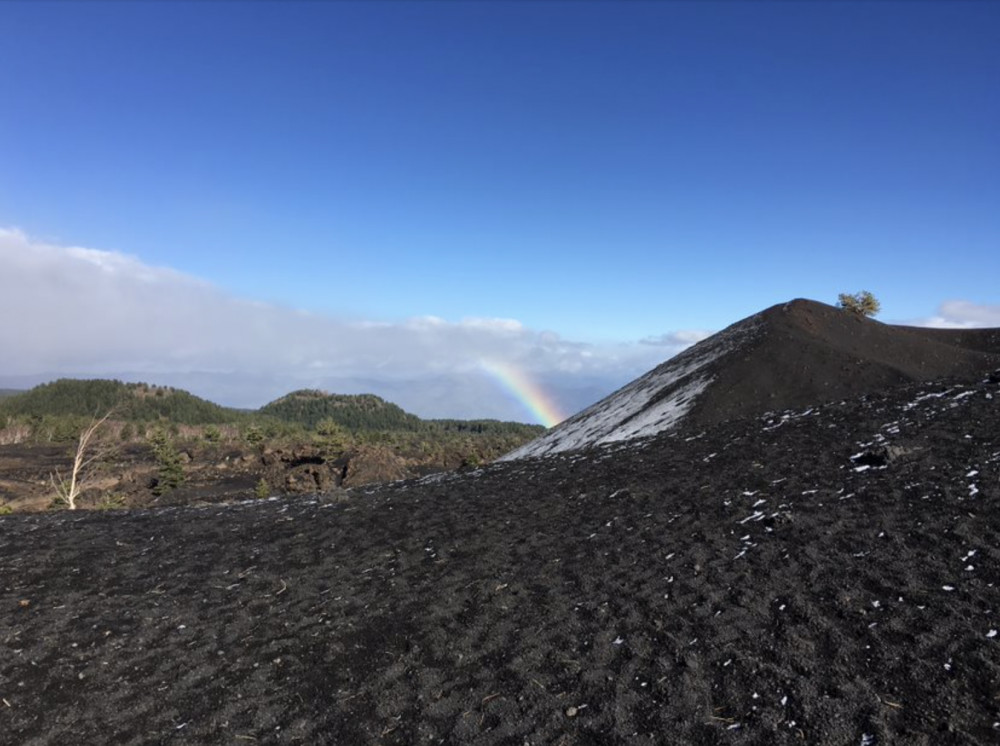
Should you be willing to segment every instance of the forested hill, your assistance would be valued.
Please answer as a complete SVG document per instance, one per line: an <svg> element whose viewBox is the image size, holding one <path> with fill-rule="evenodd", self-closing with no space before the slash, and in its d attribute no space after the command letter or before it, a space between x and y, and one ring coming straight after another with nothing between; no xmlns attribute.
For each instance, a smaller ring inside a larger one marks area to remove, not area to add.
<svg viewBox="0 0 1000 746"><path fill-rule="evenodd" d="M2 399L22 393L23 393L23 390L17 389L0 389L0 399Z"/></svg>
<svg viewBox="0 0 1000 746"><path fill-rule="evenodd" d="M321 421L329 419L348 430L395 430L416 431L421 429L422 421L416 416L406 412L398 406L371 394L352 395L329 394L316 390L297 390L257 409L258 414L275 418L287 422L298 423L312 430Z"/></svg>
<svg viewBox="0 0 1000 746"><path fill-rule="evenodd" d="M13 391L6 397L0 396L0 425L5 418L75 417L95 417L114 409L113 419L122 421L141 422L166 421L180 425L259 424L280 422L314 431L320 423L332 422L345 430L353 432L403 432L534 437L545 431L542 426L491 420L424 420L372 394L350 395L330 394L315 390L299 390L282 397L254 411L226 408L176 388L139 383L125 383L115 380L91 380L62 379L22 392Z"/></svg>
<svg viewBox="0 0 1000 746"><path fill-rule="evenodd" d="M349 431L380 431L435 432L463 434L520 435L539 435L546 429L542 426L492 420L456 420L452 419L424 420L377 396L369 394L353 395L331 394L316 390L298 390L280 398L257 410L257 414L314 429L322 422L330 420Z"/></svg>
<svg viewBox="0 0 1000 746"><path fill-rule="evenodd" d="M33 417L56 416L72 416L93 417L114 410L114 419L126 421L153 421L163 419L178 424L190 425L231 423L240 421L246 417L245 413L218 405L179 389L142 383L125 383L115 380L92 380L60 379L53 382L39 385L32 389L0 400L0 416L24 416Z"/></svg>

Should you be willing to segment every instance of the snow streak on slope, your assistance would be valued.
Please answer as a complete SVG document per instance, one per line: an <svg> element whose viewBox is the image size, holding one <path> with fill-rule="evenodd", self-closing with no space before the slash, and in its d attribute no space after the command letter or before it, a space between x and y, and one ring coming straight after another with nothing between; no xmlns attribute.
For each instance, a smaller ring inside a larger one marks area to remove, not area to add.
<svg viewBox="0 0 1000 746"><path fill-rule="evenodd" d="M502 457L501 461L535 457L650 436L671 428L681 420L712 380L710 364L737 349L751 338L760 321L754 316L737 323L688 349L556 427L541 437Z"/></svg>

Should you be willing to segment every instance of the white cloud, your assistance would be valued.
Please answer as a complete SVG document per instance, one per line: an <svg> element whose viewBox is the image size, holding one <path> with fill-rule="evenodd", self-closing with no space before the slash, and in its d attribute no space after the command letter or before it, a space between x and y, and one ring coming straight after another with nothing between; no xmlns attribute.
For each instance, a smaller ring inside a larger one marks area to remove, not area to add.
<svg viewBox="0 0 1000 746"><path fill-rule="evenodd" d="M939 328L967 328L1000 327L1000 305L978 304L962 300L953 300L944 302L940 305L935 315L929 318L918 320L915 325Z"/></svg>
<svg viewBox="0 0 1000 746"><path fill-rule="evenodd" d="M3 378L60 375L126 375L185 387L226 404L256 406L295 387L312 386L350 393L366 390L381 394L424 416L445 416L525 418L529 415L479 372L483 359L502 360L541 382L569 413L634 378L693 341L680 332L674 344L665 336L660 347L632 344L599 347L565 340L553 332L528 329L516 320L474 318L453 322L427 315L398 322L345 320L236 298L201 280L168 268L149 266L136 257L116 252L56 245L35 240L18 230L0 229L0 351L0 374Z"/></svg>
<svg viewBox="0 0 1000 746"><path fill-rule="evenodd" d="M675 348L675 353L681 349L688 347L710 336L713 332L702 330L680 330L660 335L643 338L640 343L646 345Z"/></svg>
<svg viewBox="0 0 1000 746"><path fill-rule="evenodd" d="M530 329L515 319L470 318L454 322L428 315L400 321L349 320L237 298L200 279L118 252L56 245L32 239L19 230L0 229L0 385L26 386L57 376L111 376L180 386L221 403L252 408L295 388L314 387L344 393L374 392L422 416L529 419L527 410L480 370L482 360L501 361L533 378L568 415L580 409L711 334L701 330L674 331L628 344L594 345L568 340L553 332ZM934 316L909 323L949 328L1000 327L1000 306L954 300L942 303Z"/></svg>

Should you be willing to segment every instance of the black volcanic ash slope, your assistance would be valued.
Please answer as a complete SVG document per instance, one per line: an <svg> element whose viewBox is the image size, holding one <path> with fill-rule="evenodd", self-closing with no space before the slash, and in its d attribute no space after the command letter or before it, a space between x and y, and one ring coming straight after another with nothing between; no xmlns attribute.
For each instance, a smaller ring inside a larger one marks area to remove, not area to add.
<svg viewBox="0 0 1000 746"><path fill-rule="evenodd" d="M511 459L543 455L645 437L685 424L706 425L739 417L861 395L908 382L947 378L972 382L1000 365L1000 329L944 330L888 325L818 302L800 299L774 306L741 321L700 342L504 458Z"/></svg>
<svg viewBox="0 0 1000 746"><path fill-rule="evenodd" d="M786 746L986 745L998 742L1000 722L1000 376L989 382L908 384L866 397L697 428L681 427L652 438L388 486L333 503L301 498L197 509L0 517L0 744L213 744L220 743L578 745L660 744Z"/></svg>

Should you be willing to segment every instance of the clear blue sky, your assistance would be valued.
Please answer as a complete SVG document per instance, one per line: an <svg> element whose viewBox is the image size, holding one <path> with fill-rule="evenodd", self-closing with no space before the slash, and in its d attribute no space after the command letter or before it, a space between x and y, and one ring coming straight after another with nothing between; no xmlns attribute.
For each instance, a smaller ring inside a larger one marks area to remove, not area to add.
<svg viewBox="0 0 1000 746"><path fill-rule="evenodd" d="M507 318L581 342L627 342L676 330L716 329L773 303L802 295L833 303L839 291L869 288L883 300L886 321L927 318L947 299L995 305L1000 266L1000 2L381 2L2 2L0 10L0 227L17 228L40 241L120 252L203 279L232 295L346 318L393 321L419 316Z"/></svg>

